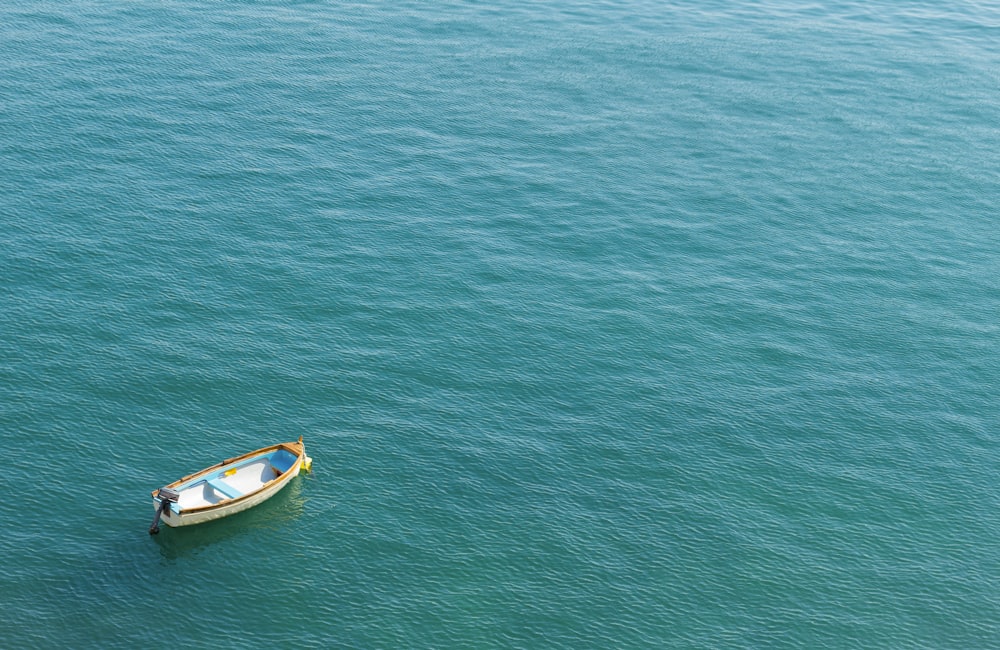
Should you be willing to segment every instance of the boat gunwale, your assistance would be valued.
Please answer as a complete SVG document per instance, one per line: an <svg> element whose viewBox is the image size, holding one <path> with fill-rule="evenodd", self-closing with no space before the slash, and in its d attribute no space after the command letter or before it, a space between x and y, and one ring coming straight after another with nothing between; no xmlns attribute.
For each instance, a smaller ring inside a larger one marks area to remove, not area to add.
<svg viewBox="0 0 1000 650"><path fill-rule="evenodd" d="M229 507L257 494L264 490L274 486L276 482L283 483L296 476L303 460L304 452L304 446L300 439L296 442L279 443L258 449L226 460L183 477L163 487L170 488L205 475L210 474L222 468L266 453L283 449L295 455L296 459L290 468L280 475L263 484L258 488L234 498L224 499L214 504L186 508L175 513L175 516L183 518L186 514L194 514L214 509L220 509ZM152 498L158 501L160 488L151 491Z"/></svg>

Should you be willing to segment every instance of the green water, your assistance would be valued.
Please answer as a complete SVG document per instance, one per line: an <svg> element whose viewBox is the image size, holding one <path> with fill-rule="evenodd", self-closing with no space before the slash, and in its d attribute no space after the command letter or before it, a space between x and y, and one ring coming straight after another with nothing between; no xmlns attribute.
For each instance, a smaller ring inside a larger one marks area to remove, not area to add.
<svg viewBox="0 0 1000 650"><path fill-rule="evenodd" d="M1000 646L998 326L1000 151L1000 10L974 2L715 2L173 3L143 6L116 1L8 4L0 10L0 428L7 449L0 484L0 647L687 648L987 648ZM315 468L265 505L229 519L148 537L151 490L219 460L303 435Z"/></svg>

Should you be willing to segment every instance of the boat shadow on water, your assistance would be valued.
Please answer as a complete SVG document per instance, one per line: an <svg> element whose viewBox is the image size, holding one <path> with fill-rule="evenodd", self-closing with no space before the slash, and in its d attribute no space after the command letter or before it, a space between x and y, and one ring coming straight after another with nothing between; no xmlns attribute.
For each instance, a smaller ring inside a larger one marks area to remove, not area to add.
<svg viewBox="0 0 1000 650"><path fill-rule="evenodd" d="M161 554L165 559L172 560L188 556L217 543L242 537L266 530L276 530L299 518L304 512L307 499L302 493L303 483L301 478L292 481L286 488L262 504L237 514L196 525L176 528L162 527L161 534L149 537L159 548Z"/></svg>

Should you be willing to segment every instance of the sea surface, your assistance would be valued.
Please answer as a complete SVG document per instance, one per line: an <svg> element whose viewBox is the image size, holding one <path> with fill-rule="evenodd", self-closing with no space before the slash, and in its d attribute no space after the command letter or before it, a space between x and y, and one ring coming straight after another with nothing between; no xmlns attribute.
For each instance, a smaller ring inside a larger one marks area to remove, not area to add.
<svg viewBox="0 0 1000 650"><path fill-rule="evenodd" d="M1000 6L971 0L610 0L381 2L28 0L0 3L0 647L7 648L820 648L999 648L1000 627ZM150 536L151 490L224 458L302 435L315 468L268 503L233 518Z"/></svg>

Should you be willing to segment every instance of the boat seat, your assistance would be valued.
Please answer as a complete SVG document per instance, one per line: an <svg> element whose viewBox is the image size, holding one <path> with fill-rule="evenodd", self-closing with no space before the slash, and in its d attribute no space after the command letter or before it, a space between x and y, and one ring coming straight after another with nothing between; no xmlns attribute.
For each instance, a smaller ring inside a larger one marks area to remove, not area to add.
<svg viewBox="0 0 1000 650"><path fill-rule="evenodd" d="M242 495L234 488L224 483L217 479L207 479L206 483L216 491L229 498L236 498Z"/></svg>

